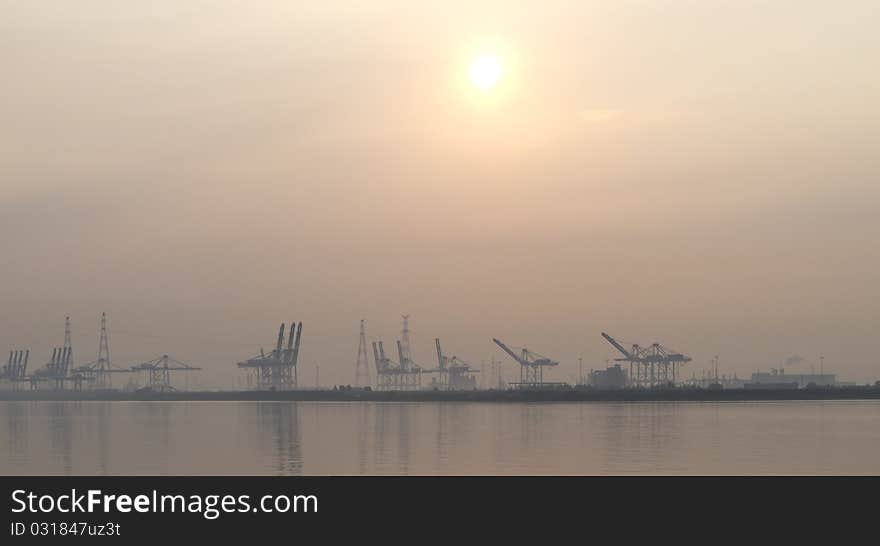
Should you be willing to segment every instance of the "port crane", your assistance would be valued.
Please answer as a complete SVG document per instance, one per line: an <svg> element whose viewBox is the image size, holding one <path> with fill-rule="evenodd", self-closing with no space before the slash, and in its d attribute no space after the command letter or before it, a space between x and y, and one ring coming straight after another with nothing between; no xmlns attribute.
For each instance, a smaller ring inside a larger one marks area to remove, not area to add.
<svg viewBox="0 0 880 546"><path fill-rule="evenodd" d="M629 351L615 339L603 331L600 335L621 353L623 354L623 358L619 358L613 359L617 362L629 362L629 377L631 382L634 382L633 367L638 365L639 360L637 356L639 349L638 345L634 344L632 346L632 350Z"/></svg>
<svg viewBox="0 0 880 546"><path fill-rule="evenodd" d="M449 390L475 388L476 384L475 380L470 374L480 371L473 369L471 365L454 355L450 357L444 354L442 350L439 338L435 338L435 343L438 361L438 369L435 371L439 372L440 378L439 382L441 386Z"/></svg>
<svg viewBox="0 0 880 546"><path fill-rule="evenodd" d="M414 364L405 354L400 341L397 342L398 354L402 363L395 362L385 355L383 341L372 342L374 358L377 374L377 390L400 390L416 388L420 388L422 370L420 366Z"/></svg>
<svg viewBox="0 0 880 546"><path fill-rule="evenodd" d="M261 348L260 355L238 363L238 368L252 369L256 371L258 390L276 390L280 389L287 390L297 388L297 367L302 331L302 321L297 324L294 320L290 325L287 347L283 349L285 324L281 323L276 343L276 348L267 355Z"/></svg>
<svg viewBox="0 0 880 546"><path fill-rule="evenodd" d="M602 337L623 354L623 358L616 358L615 361L629 363L629 372L630 382L638 387L645 386L652 387L671 383L675 385L677 376L676 366L692 361L691 357L685 355L679 352L656 343L643 347L637 344L632 344L630 351L607 333L602 332Z"/></svg>
<svg viewBox="0 0 880 546"><path fill-rule="evenodd" d="M54 348L50 361L46 364L44 368L37 370L30 376L31 389L36 390L40 381L48 381L52 382L55 389L63 389L66 380L74 380L77 391L82 386L83 377L81 374L69 375L73 360L72 349L68 346L60 348Z"/></svg>
<svg viewBox="0 0 880 546"><path fill-rule="evenodd" d="M400 369L405 372L421 370L421 367L416 364L411 358L409 349L399 340L396 341L400 367Z"/></svg>
<svg viewBox="0 0 880 546"><path fill-rule="evenodd" d="M27 372L27 367L30 350L14 350L10 352L7 364L0 369L0 378L10 381L15 389L18 385L28 379Z"/></svg>
<svg viewBox="0 0 880 546"><path fill-rule="evenodd" d="M372 342L372 345L377 374L381 374L389 370L398 366L398 365L385 356L383 346L381 341L377 342Z"/></svg>
<svg viewBox="0 0 880 546"><path fill-rule="evenodd" d="M201 368L192 366L175 359L166 354L160 357L143 363L131 366L132 370L139 372L148 372L148 386L151 390L162 391L171 391L175 390L171 384L170 377L170 371L192 371L201 370Z"/></svg>
<svg viewBox="0 0 880 546"><path fill-rule="evenodd" d="M521 348L519 354L498 339L493 338L493 342L495 343L521 366L521 373L519 387L539 387L544 384L543 377L543 369L547 366L557 366L559 363L547 357L531 351L525 348Z"/></svg>

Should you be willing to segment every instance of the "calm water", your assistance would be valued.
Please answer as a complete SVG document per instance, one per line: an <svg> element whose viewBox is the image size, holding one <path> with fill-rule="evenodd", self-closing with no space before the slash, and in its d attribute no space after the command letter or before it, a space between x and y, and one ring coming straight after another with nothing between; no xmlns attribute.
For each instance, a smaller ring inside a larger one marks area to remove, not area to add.
<svg viewBox="0 0 880 546"><path fill-rule="evenodd" d="M697 403L484 404L403 403L99 402L2 402L0 408L0 474L654 474L880 474L880 402L823 402Z"/></svg>

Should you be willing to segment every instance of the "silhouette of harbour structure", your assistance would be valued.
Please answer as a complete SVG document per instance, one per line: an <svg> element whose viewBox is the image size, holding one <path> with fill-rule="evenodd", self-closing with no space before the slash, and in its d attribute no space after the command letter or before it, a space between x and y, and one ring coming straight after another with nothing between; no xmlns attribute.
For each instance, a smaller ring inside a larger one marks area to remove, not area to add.
<svg viewBox="0 0 880 546"><path fill-rule="evenodd" d="M692 373L690 379L682 379L682 367L694 359L657 342L649 345L626 344L603 332L601 336L621 355L603 369L591 370L574 385L545 379L545 372L559 367L559 361L524 347L513 347L497 338L491 341L519 366L519 380L501 383L500 363L492 358L492 375L498 381L486 381L481 390L476 376L484 371L459 356L446 352L439 338L433 338L437 366L428 367L417 362L412 353L410 315L401 315L402 325L396 344L396 360L386 353L382 339L367 340L365 320L360 321L354 386L336 386L334 390L367 391L518 391L543 392L567 390L645 390L652 391L685 389L775 391L814 389L833 389L856 386L840 382L835 374L825 372L824 357L819 358L817 374L815 363L798 356L787 357L785 364L812 363L810 373L786 373L783 368L773 368L769 373L755 372L748 380L719 374L718 355L711 360L713 369L699 379ZM29 348L13 348L0 371L0 388L3 392L26 391L115 392L130 391L158 393L180 392L171 382L174 376L203 370L165 353L154 359L127 366L117 366L111 359L107 314L101 313L97 360L75 366L70 317L65 317L64 343L52 349L51 355L43 366L33 370L33 355ZM279 327L274 348L268 353L261 348L258 355L236 363L238 369L247 374L249 391L299 391L298 374L303 322L291 322L288 329L283 322ZM130 383L121 389L113 386L113 376L128 373ZM376 381L371 385L368 345L371 349ZM221 396L247 391L216 391ZM316 381L311 390L319 390L316 365Z"/></svg>
<svg viewBox="0 0 880 546"><path fill-rule="evenodd" d="M550 366L558 366L558 362L549 358L524 348L519 349L518 353L509 347L500 340L493 338L493 342L497 345L515 361L520 365L520 382L510 384L518 388L531 388L533 389L554 386L561 386L563 383L545 383L544 378L544 368Z"/></svg>
<svg viewBox="0 0 880 546"><path fill-rule="evenodd" d="M147 376L147 384L146 388L157 391L171 391L175 390L171 382L171 371L194 371L201 370L201 368L188 365L166 354L154 359L131 367L135 372L144 372Z"/></svg>
<svg viewBox="0 0 880 546"><path fill-rule="evenodd" d="M261 349L259 355L238 363L238 367L246 370L255 375L256 379L256 386L258 390L289 390L296 389L298 384L297 366L302 332L302 321L298 324L291 322L289 332L287 346L283 348L285 329L284 322L280 326L274 350L267 354Z"/></svg>
<svg viewBox="0 0 880 546"><path fill-rule="evenodd" d="M27 367L30 355L30 349L23 350L10 350L9 357L7 363L0 371L0 376L4 381L8 382L16 389L20 388L21 384L29 380L27 373Z"/></svg>
<svg viewBox="0 0 880 546"><path fill-rule="evenodd" d="M439 338L435 338L435 343L438 361L438 368L439 378L430 386L445 390L474 390L477 386L476 377L472 374L479 373L479 370L472 367L471 365L455 355L449 356L443 352Z"/></svg>
<svg viewBox="0 0 880 546"><path fill-rule="evenodd" d="M427 388L433 390L448 390L477 389L477 383L474 374L479 371L457 356L444 354L438 337L434 339L437 358L437 368L428 368L417 364L412 357L409 323L409 315L402 315L402 323L401 338L396 341L398 361L394 361L386 355L383 341L379 340L372 343L373 354L376 370L376 389L381 391L416 390ZM423 379L426 375L431 376L431 381L423 386Z"/></svg>
<svg viewBox="0 0 880 546"><path fill-rule="evenodd" d="M69 316L65 318L64 342L61 347L53 347L51 356L45 365L28 373L30 350L12 350L6 365L0 368L0 382L9 383L14 391L28 388L32 391L47 389L54 390L113 390L113 376L120 374L133 374L144 371L147 375L147 388L159 391L175 390L171 383L171 371L193 371L202 369L185 364L171 357L166 354L154 360L127 367L119 367L112 362L110 354L110 345L106 313L101 313L100 328L97 359L78 366L74 365L74 354L71 336L71 321Z"/></svg>
<svg viewBox="0 0 880 546"><path fill-rule="evenodd" d="M677 370L681 365L691 361L690 357L656 343L644 347L637 344L632 344L629 350L623 347L619 342L609 335L603 332L601 336L624 356L615 360L619 362L627 362L629 365L628 384L638 387L655 387L661 385L673 386L677 384Z"/></svg>

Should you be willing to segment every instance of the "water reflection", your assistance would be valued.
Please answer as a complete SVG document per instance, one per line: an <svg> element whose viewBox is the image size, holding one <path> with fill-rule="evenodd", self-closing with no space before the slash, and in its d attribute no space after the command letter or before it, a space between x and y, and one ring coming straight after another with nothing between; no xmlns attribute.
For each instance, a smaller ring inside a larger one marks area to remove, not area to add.
<svg viewBox="0 0 880 546"><path fill-rule="evenodd" d="M581 420L588 420L592 434L588 440L601 449L601 468L604 473L632 473L642 472L661 473L677 463L673 458L666 460L670 453L684 446L681 431L683 420L679 414L677 404L652 403L638 404L614 403L607 406L605 413L581 412Z"/></svg>
<svg viewBox="0 0 880 546"><path fill-rule="evenodd" d="M29 451L28 446L28 421L27 417L28 413L26 404L9 405L6 409L6 430L5 432L9 440L7 445L8 459L14 464L21 464L26 460Z"/></svg>
<svg viewBox="0 0 880 546"><path fill-rule="evenodd" d="M106 440L117 439L121 433L135 433L138 447L131 464L147 473L166 473L173 474L181 471L180 465L175 463L171 435L174 420L186 418L182 414L185 410L186 404L170 404L154 402L124 404L124 406L101 404L109 407L114 417L114 425L117 420L129 424L115 427L114 434ZM126 430L119 430L124 426Z"/></svg>
<svg viewBox="0 0 880 546"><path fill-rule="evenodd" d="M388 419L387 415L391 406L387 404L376 404L375 420L373 427L373 434L376 445L375 452L375 460L373 468L381 468L389 464L390 454L386 444L386 422Z"/></svg>
<svg viewBox="0 0 880 546"><path fill-rule="evenodd" d="M410 445L410 415L413 410L413 405L409 404L404 404L396 410L398 424L396 432L398 443L397 461L401 474L411 474L410 461L411 454Z"/></svg>
<svg viewBox="0 0 880 546"><path fill-rule="evenodd" d="M256 403L256 412L259 418L259 427L262 443L273 447L274 454L274 473L281 475L302 475L303 463L300 445L299 426L297 403ZM315 428L320 430L320 423L316 411L315 420Z"/></svg>
<svg viewBox="0 0 880 546"><path fill-rule="evenodd" d="M113 406L109 404L101 404L96 407L97 421L96 428L98 439L98 455L97 459L98 463L99 474L106 475L110 473L110 454L111 450L110 445Z"/></svg>
<svg viewBox="0 0 880 546"><path fill-rule="evenodd" d="M880 402L858 402L689 404L685 403L537 404L340 403L160 402L0 402L0 474L320 474L740 474L759 473L880 474Z"/></svg>
<svg viewBox="0 0 880 546"><path fill-rule="evenodd" d="M369 441L370 431L368 427L372 405L366 404L361 404L354 408L356 416L356 423L355 427L356 433L356 456L357 474L367 474L368 472L371 451Z"/></svg>
<svg viewBox="0 0 880 546"><path fill-rule="evenodd" d="M445 404L440 404L436 406L436 414L435 418L436 428L436 432L434 440L435 449L435 453L438 463L441 468L445 468L448 460L450 438L448 410L452 406Z"/></svg>
<svg viewBox="0 0 880 546"><path fill-rule="evenodd" d="M81 403L76 402L51 404L48 408L49 424L50 452L58 463L59 469L58 473L69 474L73 473L73 420L71 416L74 411L81 410Z"/></svg>

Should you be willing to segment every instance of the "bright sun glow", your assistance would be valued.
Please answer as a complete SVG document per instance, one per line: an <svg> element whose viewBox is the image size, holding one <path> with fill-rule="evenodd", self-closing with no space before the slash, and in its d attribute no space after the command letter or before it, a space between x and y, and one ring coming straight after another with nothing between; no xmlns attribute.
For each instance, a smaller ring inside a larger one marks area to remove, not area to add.
<svg viewBox="0 0 880 546"><path fill-rule="evenodd" d="M473 84L482 91L488 91L497 85L503 74L503 67L496 57L489 55L482 55L474 59L470 67L470 77Z"/></svg>

